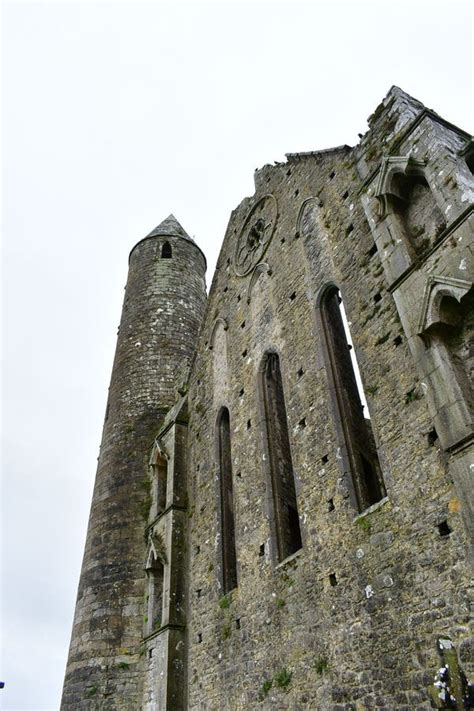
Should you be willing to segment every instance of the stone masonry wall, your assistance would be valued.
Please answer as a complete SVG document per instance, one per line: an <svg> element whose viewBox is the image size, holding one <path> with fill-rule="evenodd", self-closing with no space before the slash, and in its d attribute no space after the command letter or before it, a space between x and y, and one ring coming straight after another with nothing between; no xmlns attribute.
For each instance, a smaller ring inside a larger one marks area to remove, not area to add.
<svg viewBox="0 0 474 711"><path fill-rule="evenodd" d="M458 151L467 136L429 114L416 124L424 107L394 87L371 118L369 131L355 150L346 146L312 154L289 155L286 163L263 167L256 175L256 192L232 213L215 274L190 382L189 400L190 420L190 555L188 629L189 709L315 709L341 711L426 711L431 707L427 690L439 665L435 642L440 635L449 636L459 650L464 671L472 676L472 619L469 613L469 574L467 529L462 517L466 504L452 480L450 459L433 430L433 413L414 353L423 345L416 328L428 274L435 269L455 277L472 253L472 235L467 222L472 201L472 177ZM406 289L396 285L387 271L368 204L383 154L405 155L416 149L440 179L436 199L449 227L461 218L462 233L430 236L429 250L407 264ZM337 285L341 291L367 398L387 496L361 515L354 506L350 474L327 376L327 349L321 332L320 299L327 284ZM269 350L279 353L287 413L303 544L301 551L275 566L274 536L269 525L270 481L264 443L264 415L259 383L262 359ZM230 414L238 588L222 597L215 426L219 408L226 406ZM259 267L241 277L235 274L248 269L241 235ZM414 126L416 130L405 140L402 134ZM439 193L445 193L447 204L440 204Z"/></svg>
<svg viewBox="0 0 474 711"><path fill-rule="evenodd" d="M432 683L443 659L455 674L457 659L469 679L474 675L472 605L472 554L474 538L472 345L474 195L472 139L394 86L369 119L369 129L357 146L287 155L287 161L255 172L255 195L244 199L231 215L206 307L204 257L172 216L133 249L110 388L61 709L237 711L253 709L300 711L425 711L448 707ZM333 364L346 346L341 328L334 339L327 338L340 290L367 403L362 417L346 352L339 369ZM264 404L264 367L269 354L277 354L283 389L277 387L278 423ZM223 595L223 526L233 518L236 527L224 539L236 547L237 586ZM383 477L367 499L355 485L354 451L358 450L358 477L371 458ZM220 487L218 422L229 411L231 467L225 456L226 486ZM278 482L281 499L292 499L278 511L294 552L281 562L272 482ZM294 497L286 438L280 447L269 447L267 432L285 433L282 400L285 404L300 530L294 535ZM173 257L161 258L163 242L168 241ZM458 673L455 707L462 709ZM332 311L326 307L328 293L333 295Z"/></svg>

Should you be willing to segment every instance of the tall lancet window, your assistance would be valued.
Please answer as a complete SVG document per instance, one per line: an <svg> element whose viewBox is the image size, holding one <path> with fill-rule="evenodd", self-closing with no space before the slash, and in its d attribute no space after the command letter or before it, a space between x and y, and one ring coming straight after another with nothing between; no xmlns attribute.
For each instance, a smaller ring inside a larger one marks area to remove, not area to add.
<svg viewBox="0 0 474 711"><path fill-rule="evenodd" d="M262 374L266 429L271 480L273 509L272 515L273 523L273 533L276 540L277 555L279 563L300 549L302 545L294 476L280 366L278 354L270 353L265 358Z"/></svg>
<svg viewBox="0 0 474 711"><path fill-rule="evenodd" d="M237 587L237 564L235 538L235 529L233 495L232 461L231 454L230 423L229 410L223 407L219 415L217 426L219 469L221 536L222 574L223 590L224 594Z"/></svg>
<svg viewBox="0 0 474 711"><path fill-rule="evenodd" d="M385 492L375 440L358 367L353 348L349 344L350 337L341 297L337 286L330 286L323 296L321 304L321 313L330 366L329 378L330 386L334 396L333 402L338 412L351 472L354 491L358 509L362 511L383 498Z"/></svg>

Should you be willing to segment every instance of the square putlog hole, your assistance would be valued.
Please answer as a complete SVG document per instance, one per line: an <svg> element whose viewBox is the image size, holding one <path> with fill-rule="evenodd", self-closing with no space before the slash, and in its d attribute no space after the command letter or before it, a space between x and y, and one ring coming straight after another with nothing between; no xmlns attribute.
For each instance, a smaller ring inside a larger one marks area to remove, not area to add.
<svg viewBox="0 0 474 711"><path fill-rule="evenodd" d="M437 526L440 537L449 537L452 531L448 524L446 520L445 520L438 524Z"/></svg>

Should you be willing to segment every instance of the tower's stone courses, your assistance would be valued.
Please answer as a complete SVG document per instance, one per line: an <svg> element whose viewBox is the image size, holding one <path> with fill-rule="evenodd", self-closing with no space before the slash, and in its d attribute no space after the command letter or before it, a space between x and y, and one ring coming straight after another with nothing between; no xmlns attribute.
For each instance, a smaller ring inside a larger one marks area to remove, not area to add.
<svg viewBox="0 0 474 711"><path fill-rule="evenodd" d="M145 528L148 518L150 491L147 469L149 456L157 428L174 401L176 384L185 383L205 305L205 260L203 254L171 215L131 251L129 271L112 375L77 602L62 705L72 709L93 708L96 698L101 699L101 708L119 709L135 709L140 707L143 678L141 650L143 634L144 602ZM161 258L161 251L165 241L172 247L172 258Z"/></svg>
<svg viewBox="0 0 474 711"><path fill-rule="evenodd" d="M369 120L369 129L358 145L287 156L287 161L255 172L255 193L232 212L204 312L203 257L185 235L170 237L174 257L181 248L195 266L175 283L176 274L155 257L163 234L144 239L133 252L115 364L65 687L64 708L110 708L205 711L271 709L345 711L429 711L434 698L439 708L470 708L458 695L474 672L471 579L474 532L472 352L474 153L472 138L394 86ZM263 377L268 354L278 354L301 535L301 548L280 563L275 509L275 463L269 455ZM342 297L371 417L365 448L376 451L383 483L372 494L376 502L365 509L358 488L352 450L363 425L348 427L351 408L341 408L341 398L355 399L345 372L333 366L342 337L331 342L324 296L338 288ZM146 612L146 555L164 563L163 616L144 633L141 620ZM220 486L219 424L223 410L229 415L232 486ZM237 586L223 596L223 540L236 548ZM166 510L157 512L157 462L167 462ZM451 659L452 675L445 700L433 682L442 660ZM169 365L180 352L191 366L187 381ZM153 320L159 307L174 336L168 340ZM224 535L223 503L233 514L233 530ZM175 288L188 289L192 297L185 309ZM186 317L188 339L180 340L178 323ZM146 480L151 485L150 501L140 488ZM155 282L155 268L167 276ZM168 302L161 305L165 282ZM135 335L127 341L129 323Z"/></svg>

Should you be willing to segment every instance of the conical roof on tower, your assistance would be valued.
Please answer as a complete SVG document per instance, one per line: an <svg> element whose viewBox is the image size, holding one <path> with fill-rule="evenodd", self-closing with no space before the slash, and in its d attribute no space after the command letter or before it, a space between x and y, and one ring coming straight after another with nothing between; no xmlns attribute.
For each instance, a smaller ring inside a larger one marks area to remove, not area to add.
<svg viewBox="0 0 474 711"><path fill-rule="evenodd" d="M164 220L147 235L147 237L158 236L179 236L194 242L194 241L187 233L173 214L171 214Z"/></svg>
<svg viewBox="0 0 474 711"><path fill-rule="evenodd" d="M207 261L204 253L191 236L185 230L174 215L171 214L165 219L147 235L138 242L132 249L129 256L129 260L136 247L144 241L156 237L179 237L186 240L194 245L201 253L207 265Z"/></svg>

